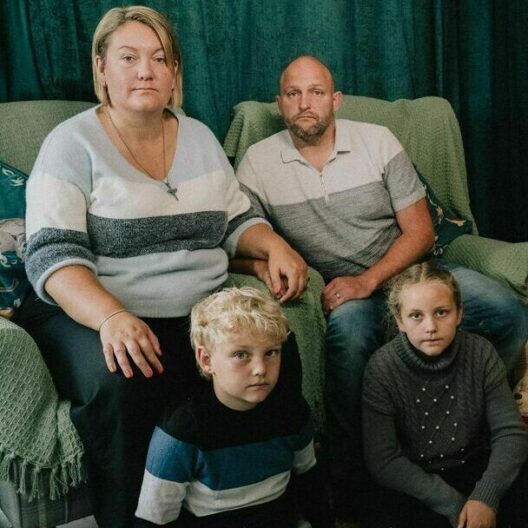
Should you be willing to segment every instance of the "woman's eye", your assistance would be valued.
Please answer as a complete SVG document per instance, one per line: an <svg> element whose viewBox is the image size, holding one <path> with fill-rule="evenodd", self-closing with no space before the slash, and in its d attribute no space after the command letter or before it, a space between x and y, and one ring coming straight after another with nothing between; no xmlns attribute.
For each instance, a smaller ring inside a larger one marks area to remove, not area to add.
<svg viewBox="0 0 528 528"><path fill-rule="evenodd" d="M160 64L165 64L165 62L166 62L164 57L157 57L153 60L156 60L154 61Z"/></svg>

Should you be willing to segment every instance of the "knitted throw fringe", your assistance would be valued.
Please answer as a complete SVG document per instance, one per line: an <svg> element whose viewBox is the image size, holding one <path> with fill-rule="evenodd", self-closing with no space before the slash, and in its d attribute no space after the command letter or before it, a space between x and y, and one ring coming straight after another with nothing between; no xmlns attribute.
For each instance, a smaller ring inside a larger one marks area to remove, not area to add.
<svg viewBox="0 0 528 528"><path fill-rule="evenodd" d="M82 484L86 479L86 471L82 463L82 454L76 455L73 459L52 468L44 468L31 463L6 450L0 445L0 480L9 481L16 487L17 492L27 496L29 500L38 499L47 494L52 501L68 493L71 487L76 487Z"/></svg>
<svg viewBox="0 0 528 528"><path fill-rule="evenodd" d="M34 341L24 330L13 323L0 317L0 480L11 482L20 494L24 494L30 500L43 497L54 499L67 493L71 487L78 486L86 477L82 462L84 450L81 440L70 418L70 402L59 399L49 372Z"/></svg>

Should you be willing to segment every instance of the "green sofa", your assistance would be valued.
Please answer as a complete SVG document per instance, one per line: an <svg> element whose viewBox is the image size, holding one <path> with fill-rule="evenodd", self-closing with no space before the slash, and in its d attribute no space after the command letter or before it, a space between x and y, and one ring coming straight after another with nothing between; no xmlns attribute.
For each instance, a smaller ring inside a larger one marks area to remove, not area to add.
<svg viewBox="0 0 528 528"><path fill-rule="evenodd" d="M14 528L46 528L67 522L90 514L90 506L83 486L73 488L70 484L82 478L82 471L74 474L57 486L53 476L58 459L64 468L82 458L82 447L69 420L69 403L58 398L35 344L25 331L9 321L0 318L0 364L2 378L13 380L8 389L0 385L0 507ZM463 216L473 222L473 232L456 238L444 251L448 258L494 277L508 285L527 301L528 293L528 244L510 244L479 237L470 209L461 136L457 121L449 104L444 99L434 98L389 102L361 97L345 96L341 117L378 123L388 126L400 140L440 201L454 214ZM73 115L90 107L93 103L66 101L30 101L0 104L0 160L26 172L30 171L43 139L55 125ZM310 286L300 301L289 303L284 309L299 343L304 372L303 389L312 408L318 430L325 426L322 399L324 337L325 323L319 301L324 282L315 271L310 270ZM250 144L284 128L275 104L246 102L235 107L232 123L224 144L225 152L237 164ZM35 459L35 446L41 446L44 437L54 455L48 467ZM249 284L261 286L253 277L232 274L229 278L228 284ZM57 427L57 437L49 437L50 423ZM32 486L21 486L32 472L34 477ZM24 404L15 405L23 393L27 399ZM1 434L6 430L17 434Z"/></svg>

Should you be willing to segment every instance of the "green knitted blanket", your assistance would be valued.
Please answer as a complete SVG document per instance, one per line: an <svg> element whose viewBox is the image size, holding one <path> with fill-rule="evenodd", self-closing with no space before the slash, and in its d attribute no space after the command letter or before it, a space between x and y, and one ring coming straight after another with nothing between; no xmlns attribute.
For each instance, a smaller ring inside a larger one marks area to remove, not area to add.
<svg viewBox="0 0 528 528"><path fill-rule="evenodd" d="M49 497L53 499L68 492L71 486L78 486L85 478L82 462L84 450L80 439L70 419L70 403L59 399L52 380L36 344L24 330L13 323L0 317L0 479L12 482L20 493L25 494L31 499L42 496L49 490Z"/></svg>

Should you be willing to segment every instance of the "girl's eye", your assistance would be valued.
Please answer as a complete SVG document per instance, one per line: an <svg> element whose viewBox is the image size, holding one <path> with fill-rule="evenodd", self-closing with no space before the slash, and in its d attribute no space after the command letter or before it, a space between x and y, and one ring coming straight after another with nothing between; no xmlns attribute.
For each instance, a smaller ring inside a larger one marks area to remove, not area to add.
<svg viewBox="0 0 528 528"><path fill-rule="evenodd" d="M266 352L266 355L270 357L276 357L281 354L279 349L273 349Z"/></svg>
<svg viewBox="0 0 528 528"><path fill-rule="evenodd" d="M436 312L439 317L443 317L447 316L449 312L445 309L441 309Z"/></svg>
<svg viewBox="0 0 528 528"><path fill-rule="evenodd" d="M236 359L243 359L247 358L247 352L243 351L237 351L233 354Z"/></svg>
<svg viewBox="0 0 528 528"><path fill-rule="evenodd" d="M409 318L413 319L414 320L419 320L421 318L421 314L417 313L411 313L410 315L409 313Z"/></svg>

